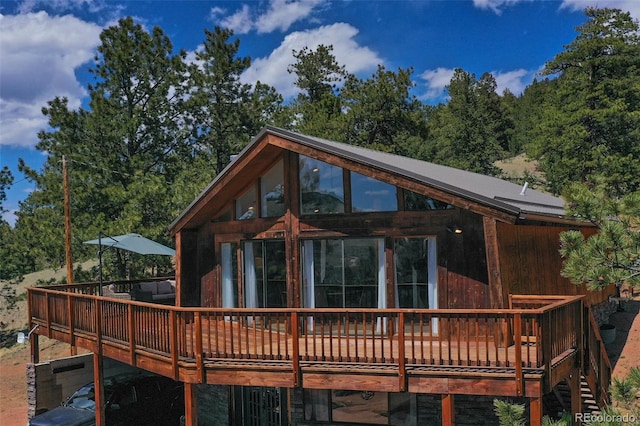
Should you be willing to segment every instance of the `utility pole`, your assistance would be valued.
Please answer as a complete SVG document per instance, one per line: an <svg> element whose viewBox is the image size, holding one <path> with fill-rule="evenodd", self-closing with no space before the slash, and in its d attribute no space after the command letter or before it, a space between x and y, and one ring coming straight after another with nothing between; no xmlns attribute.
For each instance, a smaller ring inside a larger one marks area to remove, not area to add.
<svg viewBox="0 0 640 426"><path fill-rule="evenodd" d="M63 177L64 208L65 238L66 265L67 283L69 284L73 283L73 265L72 261L71 234L70 201L69 192L69 185L67 163L66 156L62 155Z"/></svg>

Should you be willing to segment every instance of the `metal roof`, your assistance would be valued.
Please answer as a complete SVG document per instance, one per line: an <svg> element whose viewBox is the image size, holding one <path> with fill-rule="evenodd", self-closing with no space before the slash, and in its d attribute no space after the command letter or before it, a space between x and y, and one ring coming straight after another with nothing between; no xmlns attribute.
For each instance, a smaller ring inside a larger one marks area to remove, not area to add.
<svg viewBox="0 0 640 426"><path fill-rule="evenodd" d="M239 159L260 140L268 134L281 137L302 145L333 155L361 163L373 168L405 177L426 185L481 204L504 211L524 220L528 214L553 218L565 218L564 200L558 197L493 177L419 160L301 134L283 129L268 126L264 128L238 156ZM226 167L187 209L171 224L172 229L198 202L234 165L235 161Z"/></svg>

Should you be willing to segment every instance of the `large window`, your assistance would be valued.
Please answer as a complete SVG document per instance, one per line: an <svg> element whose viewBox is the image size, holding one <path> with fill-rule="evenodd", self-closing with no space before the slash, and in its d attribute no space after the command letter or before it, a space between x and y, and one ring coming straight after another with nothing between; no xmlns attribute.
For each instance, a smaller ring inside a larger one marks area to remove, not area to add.
<svg viewBox="0 0 640 426"><path fill-rule="evenodd" d="M252 186L236 200L236 220L241 220L254 219L257 213L256 210L257 205L256 198L256 190L255 186Z"/></svg>
<svg viewBox="0 0 640 426"><path fill-rule="evenodd" d="M355 172L351 172L351 188L352 208L354 212L394 211L398 210L397 190L395 186Z"/></svg>
<svg viewBox="0 0 640 426"><path fill-rule="evenodd" d="M300 156L300 173L299 177L300 191L301 213L305 215L321 214L344 213L344 199L343 176L342 168L330 165L330 164L304 156Z"/></svg>
<svg viewBox="0 0 640 426"><path fill-rule="evenodd" d="M375 308L386 308L385 273L384 240L380 238L351 238L347 239L334 239L308 240L303 242L303 261L304 307L321 307L344 308L354 307Z"/></svg>
<svg viewBox="0 0 640 426"><path fill-rule="evenodd" d="M262 177L260 182L261 200L261 217L277 217L281 216L285 213L284 192L284 180L283 161L280 160Z"/></svg>
<svg viewBox="0 0 640 426"><path fill-rule="evenodd" d="M410 238L399 238L395 240L394 249L396 296L396 306L403 308L437 309L437 271L436 242L435 238L423 237L414 237ZM431 327L432 332L437 333L437 324L435 320Z"/></svg>
<svg viewBox="0 0 640 426"><path fill-rule="evenodd" d="M405 393L370 392L371 391L326 390L304 389L304 411L305 421L324 423L347 423L372 425L376 424L383 425L417 425L417 402L415 394Z"/></svg>
<svg viewBox="0 0 640 426"><path fill-rule="evenodd" d="M243 242L244 270L244 306L248 308L259 308L286 307L286 261L284 240L271 240L259 241L255 240Z"/></svg>
<svg viewBox="0 0 640 426"><path fill-rule="evenodd" d="M413 192L408 190L404 190L404 211L418 211L439 210L443 210L453 208L450 204L445 203L431 198L427 196Z"/></svg>

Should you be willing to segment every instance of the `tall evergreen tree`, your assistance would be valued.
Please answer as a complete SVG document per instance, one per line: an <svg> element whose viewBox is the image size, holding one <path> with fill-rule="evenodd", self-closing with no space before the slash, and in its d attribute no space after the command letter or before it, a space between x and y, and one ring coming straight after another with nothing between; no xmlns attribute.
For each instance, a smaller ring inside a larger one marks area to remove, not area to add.
<svg viewBox="0 0 640 426"><path fill-rule="evenodd" d="M449 102L439 107L430 123L430 128L433 142L431 146L430 161L483 174L496 175L500 172L493 162L503 157L505 151L508 147L511 125L507 115L503 110L500 97L495 93L496 85L495 78L486 72L478 81L474 75L461 69L456 69L448 87Z"/></svg>
<svg viewBox="0 0 640 426"><path fill-rule="evenodd" d="M296 62L288 67L288 72L296 76L295 84L301 91L297 97L292 101L290 107L293 120L292 127L299 132L338 141L345 141L345 122L339 95L341 86L349 75L344 66L338 63L332 53L333 46L318 45L315 51L306 47L293 53Z"/></svg>
<svg viewBox="0 0 640 426"><path fill-rule="evenodd" d="M411 78L413 69L400 69L396 72L387 70L382 66L378 66L376 73L371 77L365 80L353 76L349 77L340 96L345 113L347 142L353 144L403 155L415 156L426 136L426 122L424 105L409 91L415 86Z"/></svg>
<svg viewBox="0 0 640 426"><path fill-rule="evenodd" d="M590 174L606 175L606 183L621 194L632 192L640 188L640 75L640 35L638 23L632 19L629 13L614 9L601 9L589 8L585 10L587 21L577 28L579 34L566 48L545 66L545 74L557 76L556 90L552 96L547 97L537 137L528 147L532 155L538 159L553 192L560 193L569 182L586 181Z"/></svg>
<svg viewBox="0 0 640 426"><path fill-rule="evenodd" d="M138 232L156 240L164 240L163 232L177 212L167 191L190 155L189 145L192 132L185 121L184 106L185 73L184 52L173 55L170 39L157 26L150 34L128 17L103 32L92 72L96 82L89 86L90 98L89 109L70 110L66 99L55 98L43 109L52 130L40 132L37 148L49 154L41 173L22 164L21 168L36 184L36 189L24 202L15 227L27 245L32 244L35 251L61 265L64 261L61 176L61 157L66 155L70 164L70 185L76 254L88 251L79 243L84 239L95 238L99 231L112 235L127 232ZM38 259L38 266L46 266ZM124 269L120 261L117 269Z"/></svg>
<svg viewBox="0 0 640 426"><path fill-rule="evenodd" d="M217 27L213 31L205 30L205 41L202 49L196 52L196 64L190 69L192 94L191 106L194 119L199 153L212 156L215 166L211 171L215 174L220 172L229 162L232 154L237 154L265 124L270 124L281 108L282 100L273 88L258 82L255 87L241 81L241 75L251 64L250 57L237 57L240 44L240 39L231 40L234 31Z"/></svg>

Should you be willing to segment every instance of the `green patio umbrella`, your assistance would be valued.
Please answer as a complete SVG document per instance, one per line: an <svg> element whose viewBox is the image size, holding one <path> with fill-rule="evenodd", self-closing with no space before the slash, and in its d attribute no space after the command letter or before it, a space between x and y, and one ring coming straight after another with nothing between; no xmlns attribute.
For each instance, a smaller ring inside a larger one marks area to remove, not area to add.
<svg viewBox="0 0 640 426"><path fill-rule="evenodd" d="M99 269L100 285L99 294L102 294L102 253L109 248L113 248L125 250L145 255L166 255L171 256L175 255L175 250L171 248L158 243L135 233L126 234L112 237L110 236L104 236L100 233L98 239L86 241L83 244L93 244L99 246L98 254L99 264Z"/></svg>

